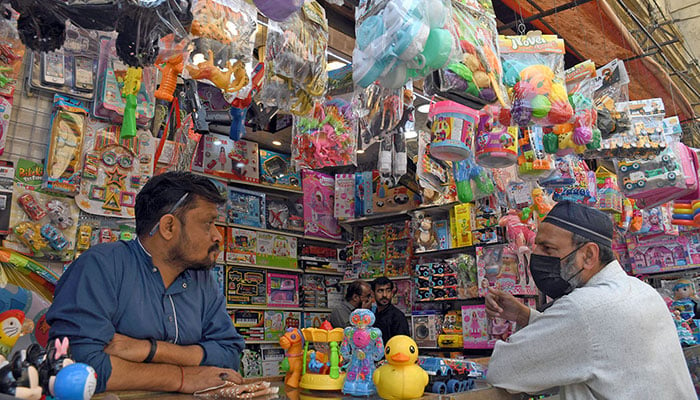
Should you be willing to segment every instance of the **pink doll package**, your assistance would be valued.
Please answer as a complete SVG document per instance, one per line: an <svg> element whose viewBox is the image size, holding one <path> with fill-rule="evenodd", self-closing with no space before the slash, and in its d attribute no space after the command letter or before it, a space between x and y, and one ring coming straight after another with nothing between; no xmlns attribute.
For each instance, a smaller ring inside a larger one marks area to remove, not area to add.
<svg viewBox="0 0 700 400"><path fill-rule="evenodd" d="M305 234L322 238L341 239L341 230L337 220L334 216L335 188L334 178L328 175L318 172L310 170L302 170L302 177L304 192L304 220Z"/></svg>
<svg viewBox="0 0 700 400"><path fill-rule="evenodd" d="M524 263L519 262L518 253L509 245L498 245L500 246L477 247L476 251L477 259L477 268L479 287L479 296L485 296L490 288L492 287L515 294L524 295L533 295L537 294L536 287L527 267Z"/></svg>
<svg viewBox="0 0 700 400"><path fill-rule="evenodd" d="M355 203L354 205L355 197L355 174L335 174L335 194L334 215L336 218L341 220L355 217Z"/></svg>
<svg viewBox="0 0 700 400"><path fill-rule="evenodd" d="M488 322L486 314L485 305L462 305L462 324L463 344L465 349L476 349L493 348L493 344L489 337Z"/></svg>

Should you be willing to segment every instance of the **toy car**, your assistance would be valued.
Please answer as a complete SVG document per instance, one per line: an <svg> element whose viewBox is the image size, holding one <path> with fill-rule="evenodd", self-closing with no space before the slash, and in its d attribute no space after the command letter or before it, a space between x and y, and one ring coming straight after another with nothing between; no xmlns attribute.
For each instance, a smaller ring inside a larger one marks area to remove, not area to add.
<svg viewBox="0 0 700 400"><path fill-rule="evenodd" d="M625 173L631 170L634 171L638 170L640 168L640 164L639 163L635 161L631 162L623 162L625 161L618 163L618 167L620 171L620 172Z"/></svg>
<svg viewBox="0 0 700 400"><path fill-rule="evenodd" d="M78 237L76 245L76 249L82 251L86 250L90 247L91 243L92 231L92 227L88 225L81 225L78 229Z"/></svg>
<svg viewBox="0 0 700 400"><path fill-rule="evenodd" d="M29 193L25 193L20 196L17 200L22 207L29 218L35 221L39 220L45 216L46 216L46 212L40 207L33 195Z"/></svg>
<svg viewBox="0 0 700 400"><path fill-rule="evenodd" d="M646 178L643 172L632 172L629 177L625 177L623 180L623 185L627 191L631 191L635 189L635 186L642 188L646 186Z"/></svg>
<svg viewBox="0 0 700 400"><path fill-rule="evenodd" d="M58 200L52 200L46 203L46 208L47 208L49 217L52 223L56 225L59 229L63 230L74 224L73 218L69 214L69 210L67 206L62 201Z"/></svg>
<svg viewBox="0 0 700 400"><path fill-rule="evenodd" d="M38 224L25 221L16 226L13 230L21 242L34 252L37 252L42 250L48 246L47 242L42 238Z"/></svg>
<svg viewBox="0 0 700 400"><path fill-rule="evenodd" d="M59 251L64 250L68 245L67 241L61 232L56 229L53 225L49 224L44 224L41 228L40 232L42 237L47 240L49 244L54 250Z"/></svg>
<svg viewBox="0 0 700 400"><path fill-rule="evenodd" d="M106 243L111 242L113 241L113 237L112 232L109 228L102 228L100 229L99 238L99 243Z"/></svg>

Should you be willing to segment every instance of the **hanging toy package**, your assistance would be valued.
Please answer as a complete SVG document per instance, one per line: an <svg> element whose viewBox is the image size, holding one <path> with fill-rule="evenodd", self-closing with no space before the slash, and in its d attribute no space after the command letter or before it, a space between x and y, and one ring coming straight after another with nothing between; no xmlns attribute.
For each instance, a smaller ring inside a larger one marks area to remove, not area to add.
<svg viewBox="0 0 700 400"><path fill-rule="evenodd" d="M479 121L477 127L477 131L474 143L474 150L476 161L479 165L490 168L504 168L516 163L517 159L517 147L518 127L500 124L499 116L501 108L494 105L486 105L479 113Z"/></svg>
<svg viewBox="0 0 700 400"><path fill-rule="evenodd" d="M503 80L506 86L512 90L511 98L512 102L511 113L513 124L521 126L535 125L548 126L565 123L573 116L573 109L569 103L565 85L564 64L564 41L553 35L543 35L538 31L531 31L525 36L500 36L500 43L501 57L503 65Z"/></svg>
<svg viewBox="0 0 700 400"><path fill-rule="evenodd" d="M460 55L445 68L436 71L426 77L426 93L431 94L440 94L448 98L452 96L488 104L498 102L503 106L510 105L506 90L502 83L502 70L495 16L491 1L479 2L474 2L466 0L453 1L452 19L458 39Z"/></svg>
<svg viewBox="0 0 700 400"><path fill-rule="evenodd" d="M315 100L319 100L325 93L328 79L327 68L328 27L324 9L315 1L306 1L300 12L292 14L285 22L270 21L268 28L265 62L265 84L260 95L260 100L267 105L273 105L284 111L300 116L306 115L313 110Z"/></svg>
<svg viewBox="0 0 700 400"><path fill-rule="evenodd" d="M449 161L459 161L464 159L471 155L474 134L479 115L478 111L452 101L443 101L430 104L429 118L431 122L432 138L432 143L430 149L431 155L438 159Z"/></svg>
<svg viewBox="0 0 700 400"><path fill-rule="evenodd" d="M377 168L382 175L392 174L395 183L399 178L406 173L407 166L405 133L415 129L413 101L413 97L412 86L410 82L403 91L404 92L403 101L404 105L402 118L399 122L393 129L384 131L380 134L381 140Z"/></svg>
<svg viewBox="0 0 700 400"><path fill-rule="evenodd" d="M403 88L395 89L389 89L383 88L377 84L372 84L366 88L355 90L353 96L353 109L359 123L360 141L359 148L365 150L371 145L381 140L380 136L385 132L392 130L399 125L403 118L404 104Z"/></svg>
<svg viewBox="0 0 700 400"><path fill-rule="evenodd" d="M525 180L533 180L548 175L553 167L552 156L545 153L543 143L543 128L536 126L530 127L520 127L518 139L518 173L521 178Z"/></svg>
<svg viewBox="0 0 700 400"><path fill-rule="evenodd" d="M330 166L356 165L356 122L349 103L339 98L320 103L315 103L313 115L302 117L294 116L294 130L292 140L292 164L295 170L304 169L317 169Z"/></svg>
<svg viewBox="0 0 700 400"><path fill-rule="evenodd" d="M191 26L192 44L192 50L186 68L189 75L193 79L213 84L226 93L235 93L239 91L249 83L249 78L246 64L251 62L253 54L254 38L257 27L257 15L255 7L242 0L199 0L194 4L193 11L194 18Z"/></svg>
<svg viewBox="0 0 700 400"><path fill-rule="evenodd" d="M629 99L628 91L629 77L623 62L615 59L596 71L594 101L597 113L596 125L601 135L601 143L599 148L588 148L587 156L595 157L620 155L624 146L630 139L627 134L631 129L629 109L626 104Z"/></svg>
<svg viewBox="0 0 700 400"><path fill-rule="evenodd" d="M272 21L282 22L289 18L294 13L298 11L302 6L304 2L303 0L253 0L253 2L260 12ZM338 5L342 6L342 2Z"/></svg>
<svg viewBox="0 0 700 400"><path fill-rule="evenodd" d="M408 80L422 78L434 70L445 67L449 62L456 59L458 50L451 18L451 2L446 0L399 0L375 1L363 0L355 10L356 46L353 52L353 82L364 89L379 79L380 86L387 88L401 88Z"/></svg>
<svg viewBox="0 0 700 400"><path fill-rule="evenodd" d="M51 122L51 138L47 153L45 172L43 187L48 190L67 195L73 195L77 193L79 188L82 163L81 153L83 137L85 132L86 120L88 109L86 105L79 101L58 95L54 99L54 111Z"/></svg>

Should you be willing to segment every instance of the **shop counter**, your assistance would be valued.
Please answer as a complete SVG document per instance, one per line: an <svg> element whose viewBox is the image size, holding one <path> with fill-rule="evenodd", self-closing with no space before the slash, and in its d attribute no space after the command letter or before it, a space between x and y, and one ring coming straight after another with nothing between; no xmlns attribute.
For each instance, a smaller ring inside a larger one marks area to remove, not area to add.
<svg viewBox="0 0 700 400"><path fill-rule="evenodd" d="M526 399L530 397L526 395L516 394L512 394L500 389L485 386L466 392L441 395L427 393L421 398L427 400L503 400ZM340 393L330 392L313 392L301 389L295 389L285 388L282 382L273 382L273 386L280 387L280 392L277 399L284 400L346 400L355 399L380 400L379 396L357 397L347 396ZM117 392L105 393L95 396L94 399L105 400L149 399L164 400L193 400L198 398L192 395L169 393L123 391L125 392ZM264 399L269 399L269 397L264 397Z"/></svg>

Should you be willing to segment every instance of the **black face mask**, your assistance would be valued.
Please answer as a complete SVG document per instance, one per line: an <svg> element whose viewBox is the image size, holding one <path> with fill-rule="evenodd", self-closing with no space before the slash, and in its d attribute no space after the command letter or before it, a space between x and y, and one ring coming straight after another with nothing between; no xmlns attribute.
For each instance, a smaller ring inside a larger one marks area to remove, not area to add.
<svg viewBox="0 0 700 400"><path fill-rule="evenodd" d="M538 289L543 293L553 299L557 299L571 292L575 289L569 282L583 271L583 267L572 276L567 279L562 278L561 273L561 262L565 260L579 250L585 243L584 243L562 258L532 254L530 258L529 268Z"/></svg>

